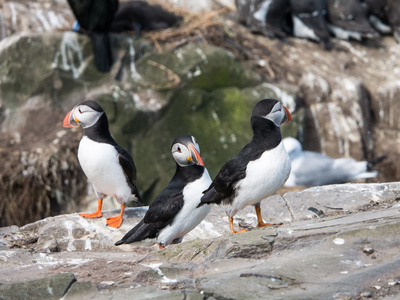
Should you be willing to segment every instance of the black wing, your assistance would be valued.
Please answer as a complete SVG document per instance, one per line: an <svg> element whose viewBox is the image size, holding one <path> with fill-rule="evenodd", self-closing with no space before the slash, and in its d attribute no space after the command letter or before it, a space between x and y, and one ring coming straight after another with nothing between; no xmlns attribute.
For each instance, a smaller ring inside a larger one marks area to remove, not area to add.
<svg viewBox="0 0 400 300"><path fill-rule="evenodd" d="M135 242L150 238L154 238L158 236L159 231L171 223L176 215L181 209L184 203L183 198L183 194L175 189L168 189L168 186L156 197L150 206L143 219L133 228L119 241L115 243L115 245L126 244Z"/></svg>
<svg viewBox="0 0 400 300"><path fill-rule="evenodd" d="M220 171L215 178L210 186L207 190L203 192L204 194L201 200L201 204L209 204L213 203L220 204L222 200L226 200L228 202L232 199L235 193L233 186L237 182L245 177L246 173L246 169L248 160L244 161L242 155L238 155L230 160L222 167Z"/></svg>
<svg viewBox="0 0 400 300"><path fill-rule="evenodd" d="M128 183L131 188L133 194L141 201L138 190L136 186L136 169L135 165L131 156L126 150L119 146L115 146L115 147L118 152L118 159L126 177Z"/></svg>
<svg viewBox="0 0 400 300"><path fill-rule="evenodd" d="M172 222L174 218L179 212L182 208L184 204L183 195L182 191L178 192L173 190L169 190L165 189L157 196L151 204L144 218L144 223L157 223L162 228L163 228Z"/></svg>
<svg viewBox="0 0 400 300"><path fill-rule="evenodd" d="M127 244L143 240L147 238L154 238L158 235L159 230L156 225L157 224L144 224L144 220L142 219L137 225L128 232L125 235L121 240L116 242L115 245L117 246L123 244Z"/></svg>

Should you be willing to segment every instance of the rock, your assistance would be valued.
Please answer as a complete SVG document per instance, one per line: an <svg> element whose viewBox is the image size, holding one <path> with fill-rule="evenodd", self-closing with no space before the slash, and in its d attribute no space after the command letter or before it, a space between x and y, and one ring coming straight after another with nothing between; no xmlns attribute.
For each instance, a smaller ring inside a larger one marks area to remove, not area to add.
<svg viewBox="0 0 400 300"><path fill-rule="evenodd" d="M0 40L17 33L30 31L31 32L45 32L69 29L72 29L72 24L75 18L74 17L67 2L58 0L43 0L24 2L22 3L13 1L3 0L0 3L2 7L0 14Z"/></svg>
<svg viewBox="0 0 400 300"><path fill-rule="evenodd" d="M29 281L17 283L12 283L8 284L0 285L0 294L1 299L40 299L59 299L63 297L71 286L76 280L72 273L61 273L56 275Z"/></svg>
<svg viewBox="0 0 400 300"><path fill-rule="evenodd" d="M275 195L261 202L265 221L284 221L282 226L253 229L256 223L254 209L249 207L239 212L235 219L236 223L247 223L251 231L232 235L228 233L228 223L222 206L215 206L205 220L184 238L183 242L160 250L155 246L140 244L132 244L116 247L111 245L143 217L144 208L127 208L127 215L121 228L112 230L104 225L103 219L84 220L83 224L76 214L48 218L19 228L1 228L0 242L5 246L0 249L2 268L0 272L0 289L23 285L28 281L39 278L49 282L49 276L67 272L78 281L64 291L65 299L79 299L79 296L99 299L139 297L162 299L168 296L172 299L199 299L203 297L221 299L263 298L266 294L271 298L300 299L324 299L350 297L357 297L363 293L370 292L372 298L399 294L398 284L382 284L395 282L400 262L397 256L400 244L398 235L399 225L397 197L400 186L399 182L387 184L347 184L312 188L299 192L289 192L281 196ZM59 252L52 252L42 245L55 239L60 243ZM315 206L324 208L325 217L318 217L306 208ZM29 236L39 235L37 239L19 250L18 245ZM93 248L80 247L88 241L92 241ZM50 232L50 227L55 232L53 237ZM106 216L115 212L105 212ZM381 287L378 291L375 286Z"/></svg>
<svg viewBox="0 0 400 300"><path fill-rule="evenodd" d="M74 282L63 297L63 299L68 300L78 300L83 298L90 299L96 297L96 296L98 292L98 288L90 282Z"/></svg>

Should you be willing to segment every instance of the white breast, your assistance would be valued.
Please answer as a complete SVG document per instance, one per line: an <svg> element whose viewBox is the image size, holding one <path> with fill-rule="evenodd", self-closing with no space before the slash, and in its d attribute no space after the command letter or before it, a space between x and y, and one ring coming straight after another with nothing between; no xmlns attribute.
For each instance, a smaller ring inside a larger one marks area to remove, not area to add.
<svg viewBox="0 0 400 300"><path fill-rule="evenodd" d="M231 205L227 211L228 216L233 217L236 213L238 211L249 205L254 205L274 193L283 186L290 173L291 166L291 162L282 142L278 146L263 153L259 159L249 162L249 163L246 169L246 177L238 182L235 187L237 194Z"/></svg>
<svg viewBox="0 0 400 300"><path fill-rule="evenodd" d="M212 181L206 168L201 178L188 184L183 190L184 204L181 210L175 217L173 222L162 230L161 230L156 242L166 245L170 244L174 240L180 237L182 237L196 227L208 214L210 210L210 206L207 205L197 208L201 198L202 192L208 188Z"/></svg>
<svg viewBox="0 0 400 300"><path fill-rule="evenodd" d="M126 181L126 179L118 160L118 153L112 145L104 143L95 142L84 136L79 144L78 155L78 159L83 170L89 181L90 181L99 197L101 197L101 194L108 195L116 198L121 205L125 204L131 194L131 191Z"/></svg>

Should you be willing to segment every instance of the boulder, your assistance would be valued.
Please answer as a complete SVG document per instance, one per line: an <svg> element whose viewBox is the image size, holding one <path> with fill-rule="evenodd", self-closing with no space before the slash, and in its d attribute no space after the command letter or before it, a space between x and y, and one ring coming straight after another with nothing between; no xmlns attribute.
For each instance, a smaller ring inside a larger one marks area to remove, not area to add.
<svg viewBox="0 0 400 300"><path fill-rule="evenodd" d="M76 280L72 273L59 273L59 274L38 279L19 283L13 283L4 285L0 285L0 294L1 299L34 299L39 297L42 299L59 299L63 297L66 293L70 287Z"/></svg>

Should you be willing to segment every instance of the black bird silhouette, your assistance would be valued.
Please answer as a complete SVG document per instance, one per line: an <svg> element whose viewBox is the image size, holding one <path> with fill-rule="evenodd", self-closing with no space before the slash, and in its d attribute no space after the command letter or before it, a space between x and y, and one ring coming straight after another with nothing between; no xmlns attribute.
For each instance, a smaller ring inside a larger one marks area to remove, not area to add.
<svg viewBox="0 0 400 300"><path fill-rule="evenodd" d="M155 30L164 29L173 26L183 18L163 9L160 5L151 5L145 1L128 1L126 2L121 2L115 15L111 27L111 31L116 32L131 31L135 30L137 37L139 37L142 30Z"/></svg>
<svg viewBox="0 0 400 300"><path fill-rule="evenodd" d="M109 72L113 63L111 44L109 33L110 26L113 19L114 15L118 8L118 0L67 0L80 26L91 38L93 46L94 56L94 62L98 70L102 72Z"/></svg>

